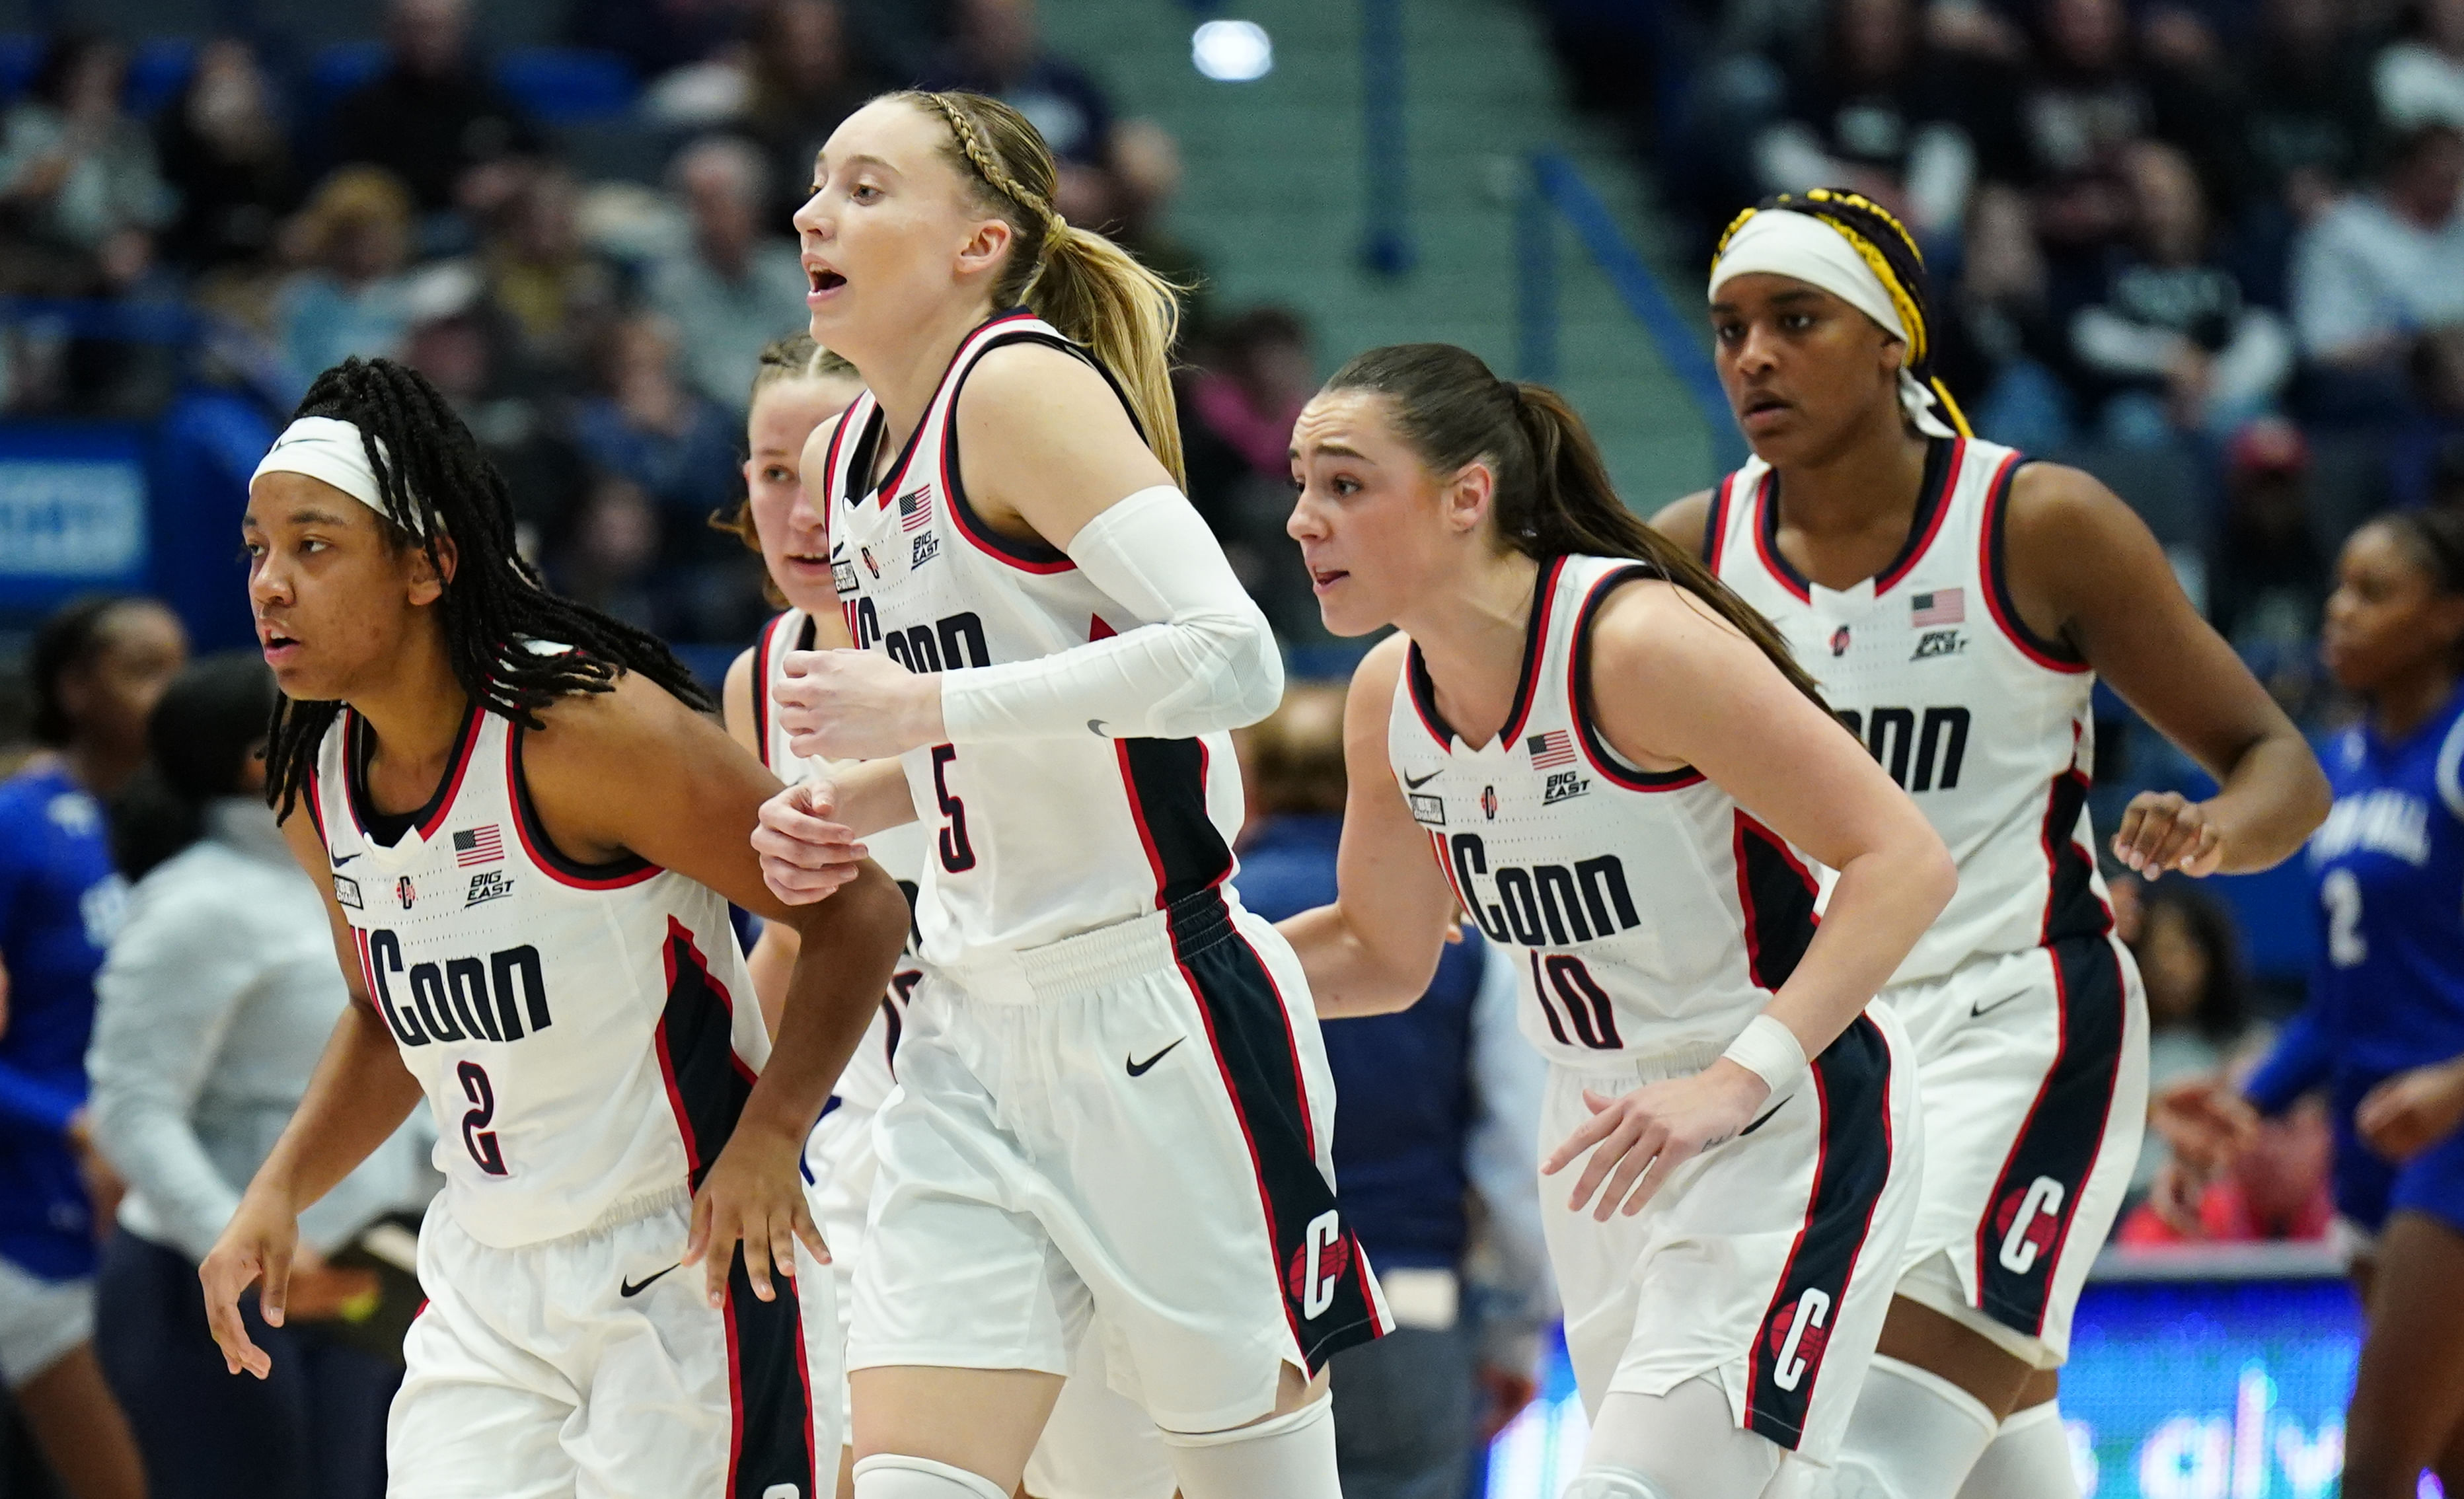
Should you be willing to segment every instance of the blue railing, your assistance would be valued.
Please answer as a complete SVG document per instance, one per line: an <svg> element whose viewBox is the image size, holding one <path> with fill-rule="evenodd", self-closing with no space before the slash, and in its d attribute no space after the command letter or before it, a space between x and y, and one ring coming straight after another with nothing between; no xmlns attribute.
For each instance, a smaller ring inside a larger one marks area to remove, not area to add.
<svg viewBox="0 0 2464 1499"><path fill-rule="evenodd" d="M1361 0L1362 152L1364 225L1360 254L1363 264L1378 275L1395 277L1410 270L1418 258L1410 228L1407 193L1406 75L1402 0Z"/></svg>
<svg viewBox="0 0 2464 1499"><path fill-rule="evenodd" d="M1516 217L1519 368L1522 379L1549 382L1559 376L1559 222L1570 228L1699 408L1723 470L1736 465L1745 450L1701 333L1701 319L1681 310L1617 223L1614 214L1570 159L1554 149L1532 154Z"/></svg>

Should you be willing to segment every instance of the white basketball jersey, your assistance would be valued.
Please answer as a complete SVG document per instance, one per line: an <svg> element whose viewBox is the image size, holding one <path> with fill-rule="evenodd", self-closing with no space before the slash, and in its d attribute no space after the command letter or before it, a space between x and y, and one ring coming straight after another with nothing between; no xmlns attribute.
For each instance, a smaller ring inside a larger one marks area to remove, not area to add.
<svg viewBox="0 0 2464 1499"><path fill-rule="evenodd" d="M1481 749L1464 746L1442 717L1417 645L1409 650L1390 724L1389 761L1462 905L1492 941L1521 950L1522 1030L1548 1057L1571 1067L1597 1066L1605 1054L1715 1057L1769 1002L1814 937L1817 885L1805 861L1698 771L1644 772L1620 761L1597 733L1588 710L1589 632L1597 606L1617 585L1654 573L1629 559L1556 558L1541 567L1518 688L1505 727Z"/></svg>
<svg viewBox="0 0 2464 1499"><path fill-rule="evenodd" d="M1975 957L1998 956L2110 927L2085 802L2093 756L2092 672L2065 645L2035 638L2016 613L2005 585L2001 556L2005 502L2021 455L2004 447L1970 439L1933 442L1918 508L1901 556L1878 575L1839 592L1803 579L1778 551L1778 477L1753 459L1716 490L1705 535L1705 565L1778 627L1835 709L1924 810L1958 863L1959 886L1948 906L1895 973L1894 984L1942 978Z"/></svg>
<svg viewBox="0 0 2464 1499"><path fill-rule="evenodd" d="M935 966L1026 948L1118 922L1224 883L1244 807L1228 734L1183 739L1110 738L1092 722L1084 737L926 746L903 757L910 787L927 841L918 918L923 959ZM1042 658L1142 623L1083 577L1064 552L995 534L972 512L961 482L955 402L975 362L1001 343L1037 341L1086 358L1046 323L1021 310L993 318L963 341L913 435L873 483L886 418L869 391L859 395L839 422L825 462L834 574L852 640L918 672L957 670Z"/></svg>
<svg viewBox="0 0 2464 1499"><path fill-rule="evenodd" d="M577 1233L625 1203L696 1184L728 1139L770 1046L723 897L695 881L636 858L584 867L557 851L541 830L522 778L520 727L473 706L436 798L392 848L374 842L361 771L368 750L363 720L346 709L325 737L308 806L328 850L337 898L354 933L365 988L432 1107L439 1136L434 1156L455 1221L477 1242L504 1248Z"/></svg>
<svg viewBox="0 0 2464 1499"><path fill-rule="evenodd" d="M809 615L792 607L766 625L755 643L753 709L756 737L764 765L783 782L795 785L814 774L814 762L794 753L777 716L776 692L784 678L783 660L788 651L814 649L814 631ZM910 936L880 1008L833 1089L833 1100L878 1109L894 1084L894 1054L904 1023L904 1007L922 974L917 964L914 928L911 918ZM862 840L873 861L897 881L913 911L919 890L926 842L920 823L886 829Z"/></svg>

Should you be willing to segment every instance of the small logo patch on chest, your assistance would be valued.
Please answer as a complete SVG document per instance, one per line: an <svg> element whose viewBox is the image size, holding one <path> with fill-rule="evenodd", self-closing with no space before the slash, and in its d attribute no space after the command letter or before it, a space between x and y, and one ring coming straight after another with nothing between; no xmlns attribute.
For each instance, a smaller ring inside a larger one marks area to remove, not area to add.
<svg viewBox="0 0 2464 1499"><path fill-rule="evenodd" d="M912 538L911 570L919 567L935 557L939 549L937 539L934 533L928 531Z"/></svg>
<svg viewBox="0 0 2464 1499"><path fill-rule="evenodd" d="M1441 827L1447 826L1443 799L1435 793L1407 793L1411 810L1415 820L1424 826Z"/></svg>
<svg viewBox="0 0 2464 1499"><path fill-rule="evenodd" d="M354 909L363 909L360 890L356 879L337 874L332 877L338 904Z"/></svg>
<svg viewBox="0 0 2464 1499"><path fill-rule="evenodd" d="M466 900L466 908L509 896L514 893L512 879L501 871L485 871L473 877Z"/></svg>
<svg viewBox="0 0 2464 1499"><path fill-rule="evenodd" d="M1592 782L1578 771L1556 771L1549 775L1544 791L1543 805L1551 805L1585 794L1591 789Z"/></svg>
<svg viewBox="0 0 2464 1499"><path fill-rule="evenodd" d="M1498 800L1493 784L1484 787L1480 800L1480 805L1486 819L1492 821L1497 817Z"/></svg>
<svg viewBox="0 0 2464 1499"><path fill-rule="evenodd" d="M1967 642L1963 631L1958 629L1934 629L1925 631L1919 639L1910 659L1913 662L1963 653Z"/></svg>
<svg viewBox="0 0 2464 1499"><path fill-rule="evenodd" d="M396 893L402 907L406 911L412 909L416 896L415 887L408 875L399 877L396 888Z"/></svg>
<svg viewBox="0 0 2464 1499"><path fill-rule="evenodd" d="M1850 647L1852 639L1850 628L1842 624L1834 632L1829 641L1831 654L1836 658L1843 656Z"/></svg>

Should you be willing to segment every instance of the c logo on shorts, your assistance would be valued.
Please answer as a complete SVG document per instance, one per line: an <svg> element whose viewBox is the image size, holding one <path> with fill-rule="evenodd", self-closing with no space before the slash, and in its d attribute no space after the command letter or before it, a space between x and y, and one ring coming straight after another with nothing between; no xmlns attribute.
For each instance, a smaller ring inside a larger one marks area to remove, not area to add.
<svg viewBox="0 0 2464 1499"><path fill-rule="evenodd" d="M1774 1359L1772 1383L1784 1392L1796 1390L1809 1370L1818 1366L1828 1342L1828 1315L1833 1304L1830 1295L1819 1288L1808 1288L1793 1304L1771 1317L1767 1337Z"/></svg>
<svg viewBox="0 0 2464 1499"><path fill-rule="evenodd" d="M2023 1191L2008 1194L1996 1209L1995 1229L2002 1236L1998 1258L2002 1267L2014 1274L2027 1274L2054 1246L2061 1225L2059 1214L2066 1194L2061 1183L2049 1177L2039 1176Z"/></svg>
<svg viewBox="0 0 2464 1499"><path fill-rule="evenodd" d="M1352 1266L1352 1244L1342 1231L1338 1212L1331 1209L1315 1218L1308 1226L1303 1246L1292 1255L1287 1270L1287 1290L1292 1299L1300 1303L1304 1320L1315 1320L1332 1306L1335 1289Z"/></svg>

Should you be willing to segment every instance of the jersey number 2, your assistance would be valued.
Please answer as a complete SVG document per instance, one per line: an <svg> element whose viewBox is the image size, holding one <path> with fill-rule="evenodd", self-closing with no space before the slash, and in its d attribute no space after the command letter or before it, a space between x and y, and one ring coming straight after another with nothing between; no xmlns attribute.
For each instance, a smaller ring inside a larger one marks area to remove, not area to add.
<svg viewBox="0 0 2464 1499"><path fill-rule="evenodd" d="M467 1098L474 1105L462 1118L462 1139L473 1159L486 1174L502 1177L509 1174L503 1159L496 1134L488 1128L496 1110L493 1088L485 1069L476 1062L463 1061L457 1065L457 1075Z"/></svg>
<svg viewBox="0 0 2464 1499"><path fill-rule="evenodd" d="M2356 967L2366 959L2368 953L2367 941L2359 930L2363 912L2362 893L2356 878L2348 869L2335 869L2326 873L2319 889L2328 918L2327 946L2330 962L2339 968Z"/></svg>
<svg viewBox="0 0 2464 1499"><path fill-rule="evenodd" d="M943 870L955 873L974 868L977 861L968 835L962 799L952 794L947 785L946 768L956 758L955 745L943 744L933 747L932 758L935 790L939 809L946 821L937 837L937 851Z"/></svg>

